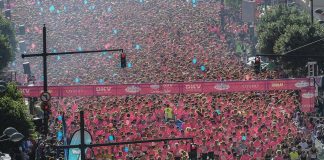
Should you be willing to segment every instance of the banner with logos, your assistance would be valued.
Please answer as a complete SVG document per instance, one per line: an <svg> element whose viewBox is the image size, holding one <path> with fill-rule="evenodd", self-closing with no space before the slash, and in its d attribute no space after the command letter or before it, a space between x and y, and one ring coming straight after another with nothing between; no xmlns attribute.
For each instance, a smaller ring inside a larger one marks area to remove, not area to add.
<svg viewBox="0 0 324 160"><path fill-rule="evenodd" d="M311 111L314 106L314 101L315 95L314 93L315 89L310 80L305 78L306 79L289 79L267 80L241 81L228 81L206 82L185 82L175 83L153 84L132 84L110 85L87 85L65 86L49 86L48 90L51 94L52 97L63 97L86 96L112 96L135 95L160 94L179 94L202 93L215 93L238 92L258 91L281 90L301 90L302 99L301 97L302 107L306 110ZM24 97L39 97L43 90L43 86L21 86L20 89L23 93Z"/></svg>

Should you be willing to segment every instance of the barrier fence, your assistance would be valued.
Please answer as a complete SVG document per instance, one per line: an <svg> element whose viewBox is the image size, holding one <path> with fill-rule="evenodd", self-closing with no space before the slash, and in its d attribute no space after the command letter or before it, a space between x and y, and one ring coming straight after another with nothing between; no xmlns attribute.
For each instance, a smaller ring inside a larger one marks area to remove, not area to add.
<svg viewBox="0 0 324 160"><path fill-rule="evenodd" d="M180 94L203 93L222 93L237 92L260 91L287 90L301 90L301 98L302 110L306 112L312 111L314 107L315 91L314 83L312 79L303 78L303 79L256 80L252 81L228 81L206 82L187 82L155 84L154 83L144 84L131 84L109 85L87 85L65 86L49 86L48 90L51 94L52 97L64 97L87 96L112 96L135 95L162 94ZM43 86L21 86L20 89L23 93L23 97L39 97L43 90Z"/></svg>

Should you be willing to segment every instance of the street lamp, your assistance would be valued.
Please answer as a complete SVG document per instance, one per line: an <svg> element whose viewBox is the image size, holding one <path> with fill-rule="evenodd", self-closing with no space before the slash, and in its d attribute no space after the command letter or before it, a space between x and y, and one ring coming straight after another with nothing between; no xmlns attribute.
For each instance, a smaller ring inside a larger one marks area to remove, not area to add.
<svg viewBox="0 0 324 160"><path fill-rule="evenodd" d="M311 19L312 25L314 22L314 12L313 14L314 10L313 12L314 8L313 10L314 7L313 0L310 0L311 4L310 3L311 7L310 5L311 9Z"/></svg>
<svg viewBox="0 0 324 160"><path fill-rule="evenodd" d="M7 141L17 142L23 139L24 137L24 135L23 135L16 130L16 129L12 127L10 127L6 128L3 132L3 134L4 135L0 136L1 141L0 139L0 142ZM10 138L3 139L1 138L5 138L3 137L8 137Z"/></svg>

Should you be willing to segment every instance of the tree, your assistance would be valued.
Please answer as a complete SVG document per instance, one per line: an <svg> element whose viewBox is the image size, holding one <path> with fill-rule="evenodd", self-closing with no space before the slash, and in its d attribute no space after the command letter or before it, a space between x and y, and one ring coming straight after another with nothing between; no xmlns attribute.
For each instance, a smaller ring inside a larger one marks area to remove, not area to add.
<svg viewBox="0 0 324 160"><path fill-rule="evenodd" d="M15 33L10 21L2 16L0 14L0 70L7 66L8 63L13 60L14 56L14 52L16 49L17 42L15 37Z"/></svg>
<svg viewBox="0 0 324 160"><path fill-rule="evenodd" d="M15 128L27 138L34 133L34 126L32 122L32 118L28 112L28 108L25 104L22 97L22 93L19 92L17 86L14 84L11 83L7 84L7 89L5 93L1 95L0 96L0 121L1 123L0 128L0 133L8 127L13 127ZM0 151L5 152L11 152L13 148L19 144L19 142L15 143L13 142L9 142L5 141L7 142L0 142Z"/></svg>
<svg viewBox="0 0 324 160"><path fill-rule="evenodd" d="M6 18L5 18L2 16L0 16L0 34L1 34L8 38L9 42L8 40L10 46L13 51L15 51L17 43L16 38L15 31L11 23L11 21Z"/></svg>
<svg viewBox="0 0 324 160"><path fill-rule="evenodd" d="M10 61L12 61L12 60L14 56L12 49L11 49L9 44L8 42L8 38L1 34L0 35L0 70L1 70L7 66Z"/></svg>
<svg viewBox="0 0 324 160"><path fill-rule="evenodd" d="M308 14L293 7L278 6L266 12L266 14L260 19L260 23L257 28L258 34L258 47L259 51L263 54L276 54L280 55L288 53L287 52L320 39L324 37L323 30L324 32L324 27L317 23L312 25ZM304 67L308 61L310 61L313 59L303 58L295 58L288 57L284 58L275 58L287 69L293 69L295 72L299 70L305 74L306 70ZM311 45L297 50L286 55L324 55L321 51L324 49L323 43L316 43ZM316 59L316 60L321 66L324 60Z"/></svg>

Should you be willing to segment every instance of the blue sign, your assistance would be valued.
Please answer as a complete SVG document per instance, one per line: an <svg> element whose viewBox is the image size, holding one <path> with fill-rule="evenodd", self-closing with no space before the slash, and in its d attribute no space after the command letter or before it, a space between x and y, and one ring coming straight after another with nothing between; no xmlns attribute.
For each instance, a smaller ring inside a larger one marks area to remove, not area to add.
<svg viewBox="0 0 324 160"><path fill-rule="evenodd" d="M197 63L197 59L195 58L193 58L192 63L195 64Z"/></svg>
<svg viewBox="0 0 324 160"><path fill-rule="evenodd" d="M135 47L135 49L139 50L140 48L141 50L141 46L138 44L136 44Z"/></svg>
<svg viewBox="0 0 324 160"><path fill-rule="evenodd" d="M69 160L77 160L79 159L81 155L80 154L80 149L72 148L70 148L68 154L69 154L68 157ZM79 131L75 132L71 138L70 145L77 145L81 144L81 133L82 132ZM85 144L91 144L92 142L92 138L89 132L87 131L84 132ZM86 148L85 153L87 153L88 148L87 150ZM75 152L76 151L78 152Z"/></svg>
<svg viewBox="0 0 324 160"><path fill-rule="evenodd" d="M118 30L117 29L113 29L113 34L115 34L115 36L118 32Z"/></svg>
<svg viewBox="0 0 324 160"><path fill-rule="evenodd" d="M57 119L60 121L62 121L62 119L63 119L61 115L59 115Z"/></svg>
<svg viewBox="0 0 324 160"><path fill-rule="evenodd" d="M219 116L221 113L222 112L218 109L216 109L216 112Z"/></svg>
<svg viewBox="0 0 324 160"><path fill-rule="evenodd" d="M108 12L112 12L112 8L110 6L107 10Z"/></svg>
<svg viewBox="0 0 324 160"><path fill-rule="evenodd" d="M61 141L63 137L63 133L60 131L58 132L57 133L57 140L60 141Z"/></svg>
<svg viewBox="0 0 324 160"><path fill-rule="evenodd" d="M128 68L132 68L132 63L130 62L128 62L127 65Z"/></svg>
<svg viewBox="0 0 324 160"><path fill-rule="evenodd" d="M95 6L91 6L90 5L89 10L94 10L95 8Z"/></svg>
<svg viewBox="0 0 324 160"><path fill-rule="evenodd" d="M80 47L77 48L78 51L82 51L82 48Z"/></svg>
<svg viewBox="0 0 324 160"><path fill-rule="evenodd" d="M109 141L114 141L114 136L113 135L109 135L109 139L108 137Z"/></svg>
<svg viewBox="0 0 324 160"><path fill-rule="evenodd" d="M129 148L128 147L124 147L124 152L126 152L126 154L129 150Z"/></svg>
<svg viewBox="0 0 324 160"><path fill-rule="evenodd" d="M74 82L79 83L80 81L80 79L79 78L75 78Z"/></svg>
<svg viewBox="0 0 324 160"><path fill-rule="evenodd" d="M99 83L102 84L104 83L104 80L103 79L99 79Z"/></svg>
<svg viewBox="0 0 324 160"><path fill-rule="evenodd" d="M198 2L196 1L198 0L192 0L192 3L193 7L196 7Z"/></svg>
<svg viewBox="0 0 324 160"><path fill-rule="evenodd" d="M203 65L200 67L201 71L205 71L206 69L204 65Z"/></svg>
<svg viewBox="0 0 324 160"><path fill-rule="evenodd" d="M54 12L55 10L55 8L52 4L49 9L51 11L49 12Z"/></svg>

